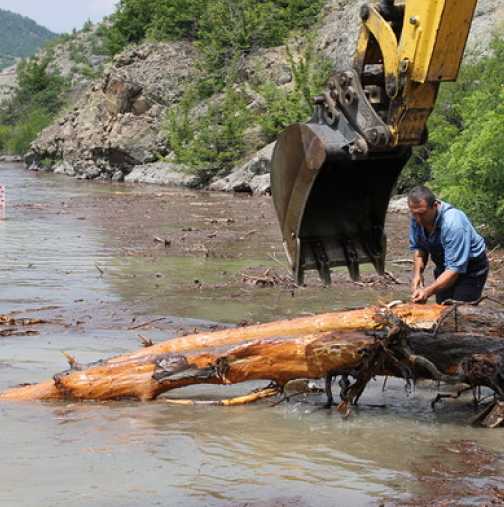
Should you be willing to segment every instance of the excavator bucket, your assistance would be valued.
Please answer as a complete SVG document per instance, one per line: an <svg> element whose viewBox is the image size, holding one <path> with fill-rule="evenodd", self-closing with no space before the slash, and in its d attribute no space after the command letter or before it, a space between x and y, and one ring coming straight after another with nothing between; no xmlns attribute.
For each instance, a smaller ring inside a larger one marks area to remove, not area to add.
<svg viewBox="0 0 504 507"><path fill-rule="evenodd" d="M305 270L316 269L325 284L331 284L331 267L347 265L352 279L358 280L360 263L372 263L379 274L384 274L386 247L384 223L391 192L402 169L411 155L411 147L425 143L427 138L426 124L434 106L440 82L456 79L477 0L409 0L398 2L391 0L381 0L360 6L361 27L352 68L335 72L328 81L326 91L315 99L314 116L305 124L293 124L279 136L273 155L271 176L272 196L281 227L286 253L298 283L302 283Z"/></svg>
<svg viewBox="0 0 504 507"><path fill-rule="evenodd" d="M272 195L282 232L285 250L297 282L303 284L305 270L317 270L324 284L328 286L331 282L330 268L347 265L352 280L359 280L359 264L372 263L379 274L384 274L386 243L384 228L385 216L393 187L410 154L410 148L400 148L381 152L366 153L366 142L344 118L340 119L336 129L315 117L310 123L291 125L278 139L273 155L271 181Z"/></svg>

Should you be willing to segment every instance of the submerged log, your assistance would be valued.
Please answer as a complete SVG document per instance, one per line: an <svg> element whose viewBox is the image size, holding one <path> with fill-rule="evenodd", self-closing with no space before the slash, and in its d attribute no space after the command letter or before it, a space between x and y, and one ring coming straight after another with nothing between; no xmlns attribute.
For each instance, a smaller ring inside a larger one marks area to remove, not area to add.
<svg viewBox="0 0 504 507"><path fill-rule="evenodd" d="M195 384L232 384L254 380L269 380L274 384L264 390L241 398L221 401L217 404L228 405L249 402L279 393L287 382L298 379L314 379L342 375L341 410L347 412L351 404L356 403L370 378L375 375L392 375L408 379L427 378L473 386L487 386L504 399L504 340L502 331L503 315L480 308L406 304L393 307L372 307L296 319L177 338L101 362L82 366L70 355L70 370L55 375L53 379L40 384L18 387L0 393L0 400L108 400L128 398L151 401L167 391Z"/></svg>

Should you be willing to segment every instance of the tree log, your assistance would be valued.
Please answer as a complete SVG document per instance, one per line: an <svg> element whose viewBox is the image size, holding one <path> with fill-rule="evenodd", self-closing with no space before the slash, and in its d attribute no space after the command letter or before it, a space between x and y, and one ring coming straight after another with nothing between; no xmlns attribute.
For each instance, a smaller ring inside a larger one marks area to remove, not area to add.
<svg viewBox="0 0 504 507"><path fill-rule="evenodd" d="M54 376L52 380L38 384L12 388L0 394L0 400L108 400L130 398L150 401L170 390L196 384L232 384L254 380L268 380L274 383L271 387L245 397L217 402L223 405L232 405L271 396L281 391L287 382L298 379L315 379L340 375L343 379L340 409L347 413L350 405L357 402L368 381L375 375L393 375L411 380L425 378L491 388L499 398L504 399L504 316L496 312L470 306L458 307L407 304L393 307L371 307L221 331L176 338L137 351L85 366L80 365L69 355L70 369Z"/></svg>

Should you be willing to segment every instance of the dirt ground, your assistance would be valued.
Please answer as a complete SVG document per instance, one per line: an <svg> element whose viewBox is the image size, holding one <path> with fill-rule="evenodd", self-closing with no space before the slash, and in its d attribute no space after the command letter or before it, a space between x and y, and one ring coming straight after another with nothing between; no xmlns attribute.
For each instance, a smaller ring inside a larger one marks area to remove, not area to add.
<svg viewBox="0 0 504 507"><path fill-rule="evenodd" d="M279 228L270 197L206 192L183 192L157 187L150 192L120 191L95 195L89 198L65 203L69 211L85 218L89 215L95 220L102 222L120 244L121 255L154 258L165 256L192 256L223 259L252 258L268 258L276 262L273 266L247 268L239 280L229 279L224 282L230 286L256 286L260 288L278 285L289 288L293 283L283 251ZM379 291L396 285L409 286L412 258L408 245L408 226L410 218L407 212L390 212L387 218L386 229L388 239L387 272L386 277L379 277L371 270L364 271L360 282L352 282L344 270L333 271L333 283L344 289L356 289L370 287ZM498 247L490 250L491 270L485 294L498 299L504 287L504 249ZM306 278L306 286L321 286L315 272ZM426 273L427 281L433 278L429 268Z"/></svg>

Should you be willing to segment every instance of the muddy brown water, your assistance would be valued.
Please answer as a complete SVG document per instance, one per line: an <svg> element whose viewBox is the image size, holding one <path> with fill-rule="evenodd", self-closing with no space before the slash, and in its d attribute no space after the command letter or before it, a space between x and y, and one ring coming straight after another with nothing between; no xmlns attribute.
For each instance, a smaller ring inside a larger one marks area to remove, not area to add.
<svg viewBox="0 0 504 507"><path fill-rule="evenodd" d="M436 391L432 384L421 384L407 397L401 381L390 382L383 393L380 378L367 389L362 405L350 419L343 420L338 413L321 409L322 397L301 398L274 407L268 402L237 408L166 406L161 400L154 402L4 404L0 406L0 506L133 506L142 505L229 506L479 505L504 503L503 464L504 430L491 431L471 428L465 423L474 414L467 398L444 405L434 414L428 405ZM138 333L159 341L198 328L269 320L407 297L407 284L378 283L371 272L364 274L365 285L352 285L343 271L335 274L336 286L324 290L313 277L306 288L294 288L288 283L280 241L269 199L80 181L54 175L27 172L18 165L0 165L0 184L7 186L7 219L0 223L0 313L49 319L49 324L30 327L37 335L0 337L0 389L23 382L40 381L67 367L61 351L68 351L83 363L138 348ZM392 216L388 222L392 259L407 256L403 230L408 218ZM248 391L253 386L195 387L180 396L224 397ZM279 286L263 287L256 280L269 277L272 271L284 281ZM408 282L408 273L401 265L388 264L397 280Z"/></svg>

